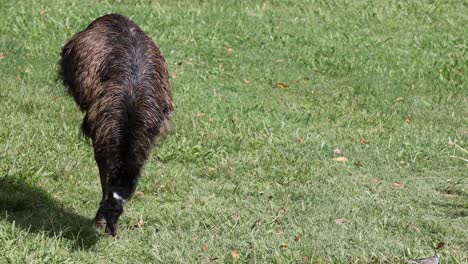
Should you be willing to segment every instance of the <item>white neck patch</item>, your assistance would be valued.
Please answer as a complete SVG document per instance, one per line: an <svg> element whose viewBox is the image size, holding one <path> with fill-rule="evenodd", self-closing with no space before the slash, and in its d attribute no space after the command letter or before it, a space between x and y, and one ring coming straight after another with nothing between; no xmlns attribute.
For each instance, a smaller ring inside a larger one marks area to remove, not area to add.
<svg viewBox="0 0 468 264"><path fill-rule="evenodd" d="M113 192L113 198L120 201L124 203L127 201L124 199L115 192Z"/></svg>

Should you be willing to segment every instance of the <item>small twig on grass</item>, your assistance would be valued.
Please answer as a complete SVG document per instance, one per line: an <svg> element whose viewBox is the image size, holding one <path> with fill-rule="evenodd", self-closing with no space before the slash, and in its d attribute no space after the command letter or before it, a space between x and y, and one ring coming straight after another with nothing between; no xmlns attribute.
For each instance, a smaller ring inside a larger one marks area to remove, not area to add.
<svg viewBox="0 0 468 264"><path fill-rule="evenodd" d="M451 145L455 146L461 150L466 153L468 153L468 150L467 150L460 146L456 143L451 141L450 140L448 144ZM466 162L468 162L468 159L463 158L455 156L448 156L448 157L462 160Z"/></svg>
<svg viewBox="0 0 468 264"><path fill-rule="evenodd" d="M457 147L466 153L468 153L468 150L465 149L457 144L457 143L451 141L450 140L449 145L453 145Z"/></svg>
<svg viewBox="0 0 468 264"><path fill-rule="evenodd" d="M468 159L463 158L455 156L448 156L446 157L453 158L465 161L466 162L468 162Z"/></svg>

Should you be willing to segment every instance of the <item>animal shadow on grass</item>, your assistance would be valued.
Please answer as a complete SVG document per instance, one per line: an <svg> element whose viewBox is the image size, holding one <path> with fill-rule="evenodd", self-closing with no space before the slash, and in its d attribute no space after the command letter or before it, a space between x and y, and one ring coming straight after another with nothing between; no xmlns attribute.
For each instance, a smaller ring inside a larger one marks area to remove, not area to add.
<svg viewBox="0 0 468 264"><path fill-rule="evenodd" d="M95 245L99 237L99 233L95 228L90 219L84 217L68 211L59 203L52 198L48 193L40 188L32 186L15 180L4 178L0 178L0 220L5 220L9 222L14 222L16 226L21 228L30 232L44 232L51 237L55 237L60 236L72 242L72 250L90 249Z"/></svg>

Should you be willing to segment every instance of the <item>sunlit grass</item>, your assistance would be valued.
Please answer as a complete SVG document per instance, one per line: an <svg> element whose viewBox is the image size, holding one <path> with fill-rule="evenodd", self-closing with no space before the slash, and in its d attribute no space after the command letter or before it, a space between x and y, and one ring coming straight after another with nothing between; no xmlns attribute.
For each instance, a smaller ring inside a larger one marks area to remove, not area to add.
<svg viewBox="0 0 468 264"><path fill-rule="evenodd" d="M468 129L467 125L468 71L467 38L468 6L462 1L180 1L7 1L0 3L0 192L0 262L53 263L191 263L195 262L324 263L394 263L439 253L444 263L467 263L468 180L466 156ZM112 12L124 13L140 25L159 45L169 64L176 111L171 135L154 151L145 169L135 197L127 205L122 220L119 240L106 237L90 223L100 200L99 179L90 144L78 136L82 113L55 79L61 44L97 17ZM144 218L144 226L135 229L139 216ZM336 161L335 157L347 157L347 162Z"/></svg>

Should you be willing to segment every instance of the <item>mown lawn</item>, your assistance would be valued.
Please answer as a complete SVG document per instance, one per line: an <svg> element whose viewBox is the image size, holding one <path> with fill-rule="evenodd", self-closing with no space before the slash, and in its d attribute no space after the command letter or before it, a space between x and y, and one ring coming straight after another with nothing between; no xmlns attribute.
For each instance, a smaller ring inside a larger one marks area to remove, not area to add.
<svg viewBox="0 0 468 264"><path fill-rule="evenodd" d="M443 263L468 263L468 246L468 4L462 0L385 1L307 0L297 1L192 1L152 0L130 1L0 0L0 263L323 263L394 263L439 254ZM90 144L78 136L82 115L56 78L60 49L64 42L99 16L114 12L125 14L139 24L159 45L169 64L176 111L172 133L153 153L146 166L135 197L126 206L118 239L107 237L91 223L100 199L99 179ZM143 226L136 227L139 218L143 219Z"/></svg>

